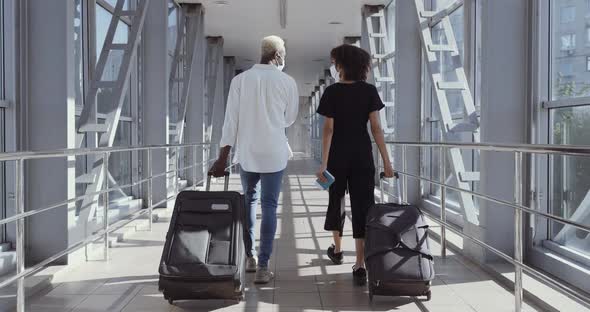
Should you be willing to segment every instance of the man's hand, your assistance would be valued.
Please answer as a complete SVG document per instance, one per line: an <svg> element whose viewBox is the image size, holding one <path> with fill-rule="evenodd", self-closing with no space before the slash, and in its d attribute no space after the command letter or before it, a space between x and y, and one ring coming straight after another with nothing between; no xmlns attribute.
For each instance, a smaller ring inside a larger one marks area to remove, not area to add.
<svg viewBox="0 0 590 312"><path fill-rule="evenodd" d="M210 168L209 173L213 175L213 177L224 177L226 166L227 168L227 161L222 159L218 159L218 160L214 162L213 166Z"/></svg>
<svg viewBox="0 0 590 312"><path fill-rule="evenodd" d="M231 151L231 146L226 146L220 149L219 157L214 163L212 167L210 168L209 173L213 175L215 177L224 177L225 171L227 167L228 160L230 149Z"/></svg>

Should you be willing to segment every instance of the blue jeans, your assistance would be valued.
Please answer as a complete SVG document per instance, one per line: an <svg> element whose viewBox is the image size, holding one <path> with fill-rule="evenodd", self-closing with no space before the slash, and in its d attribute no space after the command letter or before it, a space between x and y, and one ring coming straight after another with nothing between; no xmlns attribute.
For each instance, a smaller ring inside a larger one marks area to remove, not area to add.
<svg viewBox="0 0 590 312"><path fill-rule="evenodd" d="M256 254L254 246L255 238L256 210L260 197L262 200L262 217L260 239L260 251L258 257L258 265L261 267L267 267L273 248L273 243L277 226L277 218L276 213L280 191L282 186L282 177L285 170L273 173L259 173L247 172L241 169L241 180L243 189L245 196L245 204L247 217L246 224L247 233L244 240L247 254L250 258Z"/></svg>

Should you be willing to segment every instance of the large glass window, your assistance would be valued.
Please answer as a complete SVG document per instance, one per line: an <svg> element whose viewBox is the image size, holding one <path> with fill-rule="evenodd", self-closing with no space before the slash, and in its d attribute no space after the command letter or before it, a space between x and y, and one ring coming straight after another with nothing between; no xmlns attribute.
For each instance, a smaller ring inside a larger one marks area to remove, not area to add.
<svg viewBox="0 0 590 312"><path fill-rule="evenodd" d="M588 0L552 0L549 9L550 32L549 67L550 87L548 91L549 102L546 116L547 142L552 144L567 145L590 145L590 56L590 45L576 46L576 35L589 37L590 29L586 22L577 20L575 15L588 16ZM590 220L590 158L563 156L550 156L545 166L548 170L546 187L548 192L546 208L552 214L580 223L587 224ZM575 230L558 222L546 221L548 229L543 237L568 249L590 256L590 237L587 232Z"/></svg>
<svg viewBox="0 0 590 312"><path fill-rule="evenodd" d="M5 65L4 49L5 45L4 38L4 1L0 0L0 101L5 99ZM0 218L5 218L7 213L6 210L6 200L5 193L6 167L4 161L0 165ZM5 109L4 105L0 105L0 152L5 152ZM6 226L2 225L0 228L0 242L4 241L6 237Z"/></svg>
<svg viewBox="0 0 590 312"><path fill-rule="evenodd" d="M86 91L85 87L93 77L94 69L103 49L117 0L101 0L91 1L75 0L76 11L74 24L75 40L76 74L79 79L76 84L76 118L77 122L85 104ZM141 84L140 73L141 52L138 51L136 59L131 65L131 71L118 125L113 146L131 146L139 143L138 120ZM131 184L141 172L133 169L139 167L140 157L138 152L112 153L109 162L110 183L121 186ZM97 123L104 123L109 116L118 107L112 88L98 89L96 101L97 107ZM108 55L101 81L116 81L119 77L124 54L124 50L112 50ZM130 19L126 17L120 17L117 21L117 26L114 36L114 43L128 43L130 31ZM76 161L77 176L81 177L89 172L93 165L94 157L78 157ZM115 192L111 195L111 199L121 204L127 204L119 199L140 193L140 187L135 188L125 188ZM98 141L91 137L86 138L82 143L82 147L95 147L103 134L99 132ZM76 183L76 190L78 197L86 192L87 183ZM132 0L126 0L123 10L135 9L136 1Z"/></svg>
<svg viewBox="0 0 590 312"><path fill-rule="evenodd" d="M588 220L590 215L590 158L586 157L562 156L553 156L551 161L550 192L550 205L553 214L580 223L587 223L583 220ZM590 106L575 107L554 109L551 110L550 122L552 126L551 139L551 144L574 145L590 145ZM567 227L560 223L555 222L550 225L551 238L558 243L585 252L590 252L590 234Z"/></svg>

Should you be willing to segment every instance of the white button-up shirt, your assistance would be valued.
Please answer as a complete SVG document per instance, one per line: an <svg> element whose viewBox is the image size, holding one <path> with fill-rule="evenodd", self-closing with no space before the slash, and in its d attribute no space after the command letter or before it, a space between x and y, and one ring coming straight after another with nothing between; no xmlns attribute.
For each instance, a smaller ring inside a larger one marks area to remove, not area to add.
<svg viewBox="0 0 590 312"><path fill-rule="evenodd" d="M297 86L294 79L281 71L274 65L256 64L250 69L238 75L232 80L229 92L222 137L220 143L220 147L231 146L236 150L234 162L239 163L244 171L260 173L271 173L280 171L286 168L288 161L292 154L286 135L286 129L294 123L297 117L299 102Z"/></svg>

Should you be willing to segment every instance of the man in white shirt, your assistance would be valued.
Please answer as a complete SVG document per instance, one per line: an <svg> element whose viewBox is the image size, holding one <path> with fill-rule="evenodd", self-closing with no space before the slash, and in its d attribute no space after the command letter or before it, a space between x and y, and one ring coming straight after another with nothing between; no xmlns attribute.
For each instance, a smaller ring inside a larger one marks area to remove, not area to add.
<svg viewBox="0 0 590 312"><path fill-rule="evenodd" d="M247 215L247 233L245 239L247 257L247 272L256 272L255 283L268 283L275 275L267 268L271 254L277 225L276 212L282 184L283 173L292 154L286 136L286 129L295 122L298 112L298 92L295 79L282 72L285 65L286 51L284 41L275 35L263 39L261 61L250 69L236 76L231 83L223 128L220 155L210 171L217 177L223 176L228 160L229 152L233 146L236 150L234 163L240 163L242 185L245 195ZM258 261L258 267L255 259L254 236L256 217L256 207L261 196L262 217Z"/></svg>

